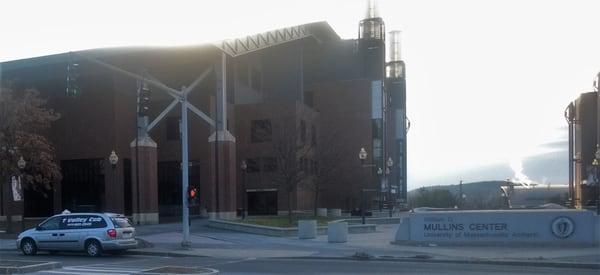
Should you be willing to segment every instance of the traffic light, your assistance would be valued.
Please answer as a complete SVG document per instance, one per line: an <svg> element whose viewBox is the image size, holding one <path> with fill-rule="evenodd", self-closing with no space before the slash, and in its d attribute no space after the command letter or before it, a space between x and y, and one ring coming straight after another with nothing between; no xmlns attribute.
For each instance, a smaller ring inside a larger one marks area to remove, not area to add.
<svg viewBox="0 0 600 275"><path fill-rule="evenodd" d="M78 85L77 81L79 74L79 65L70 55L67 65L66 88L66 92L68 96L72 96L74 97L79 95L81 91Z"/></svg>
<svg viewBox="0 0 600 275"><path fill-rule="evenodd" d="M198 189L195 187L190 186L188 192L188 205L195 205L197 201L198 195Z"/></svg>
<svg viewBox="0 0 600 275"><path fill-rule="evenodd" d="M141 88L139 89L138 98L138 115L141 117L148 116L149 104L150 103L151 91L146 82L142 82Z"/></svg>

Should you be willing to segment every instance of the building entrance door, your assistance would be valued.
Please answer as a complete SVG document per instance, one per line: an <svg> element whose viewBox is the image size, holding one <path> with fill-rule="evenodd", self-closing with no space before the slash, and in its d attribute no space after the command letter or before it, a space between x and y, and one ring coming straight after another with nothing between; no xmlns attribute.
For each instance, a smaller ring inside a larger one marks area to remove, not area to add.
<svg viewBox="0 0 600 275"><path fill-rule="evenodd" d="M271 191L247 191L248 201L248 215L277 215L277 190Z"/></svg>
<svg viewBox="0 0 600 275"><path fill-rule="evenodd" d="M62 204L63 208L78 212L95 212L104 211L105 194L104 163L103 159L82 159L78 160L65 160L61 161L61 168L63 177L62 182Z"/></svg>

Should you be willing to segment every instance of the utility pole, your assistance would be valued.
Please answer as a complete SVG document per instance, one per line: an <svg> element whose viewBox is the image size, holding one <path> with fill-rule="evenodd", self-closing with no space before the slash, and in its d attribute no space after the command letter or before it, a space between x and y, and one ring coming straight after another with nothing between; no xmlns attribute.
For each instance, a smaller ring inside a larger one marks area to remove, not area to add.
<svg viewBox="0 0 600 275"><path fill-rule="evenodd" d="M181 245L185 248L189 248L191 245L189 238L190 231L189 233L190 226L189 223L189 204L188 200L189 176L188 146L188 135L187 110L188 112L187 103L187 93L183 92L186 90L184 86L182 89L182 94L180 98L181 106L181 133L182 155L182 211L183 239Z"/></svg>
<svg viewBox="0 0 600 275"><path fill-rule="evenodd" d="M175 99L149 124L147 114L139 125L142 126L136 134L136 150L138 145L137 140L143 132L143 138L147 137L147 133L149 132L172 110L179 104L181 104L181 114L182 120L181 127L182 155L182 211L183 215L182 226L183 238L181 246L185 248L189 247L191 244L189 240L189 212L187 196L189 183L188 174L189 164L187 151L188 147L187 110L191 111L212 126L215 126L215 121L199 109L187 101L187 95L207 77L212 70L212 68L207 69L193 81L190 85L179 90L169 87L146 73L142 76L125 70L95 58L82 53L76 53L80 56L111 71L130 77L159 89L163 91ZM137 199L139 205L139 196Z"/></svg>
<svg viewBox="0 0 600 275"><path fill-rule="evenodd" d="M463 207L463 182L464 181L460 180L459 185L459 209L462 209Z"/></svg>

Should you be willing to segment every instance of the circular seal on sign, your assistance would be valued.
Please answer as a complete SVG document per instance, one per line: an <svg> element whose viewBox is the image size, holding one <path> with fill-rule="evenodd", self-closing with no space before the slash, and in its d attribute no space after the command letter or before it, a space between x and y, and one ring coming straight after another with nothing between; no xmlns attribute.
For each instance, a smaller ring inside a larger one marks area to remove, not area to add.
<svg viewBox="0 0 600 275"><path fill-rule="evenodd" d="M561 238L567 238L573 234L574 230L574 223L570 218L566 217L558 217L552 222L551 226L552 232L556 237Z"/></svg>

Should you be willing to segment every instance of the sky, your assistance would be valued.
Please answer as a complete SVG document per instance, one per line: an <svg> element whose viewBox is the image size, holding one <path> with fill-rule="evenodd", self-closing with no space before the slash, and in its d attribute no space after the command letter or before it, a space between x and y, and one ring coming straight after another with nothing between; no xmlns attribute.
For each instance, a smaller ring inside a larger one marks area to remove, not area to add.
<svg viewBox="0 0 600 275"><path fill-rule="evenodd" d="M600 1L504 0L409 0L403 1L379 0L379 9L388 30L402 30L402 57L407 65L407 105L411 126L408 136L409 190L423 185L455 183L462 179L473 181L516 177L514 168L523 167L522 174L527 177L527 161L545 156L556 158L556 152L567 151L567 146L545 146L549 144L566 144L566 124L563 114L566 105L582 92L591 91L594 77L600 70L600 39L598 18ZM242 36L277 28L324 20L344 39L356 39L358 23L365 15L366 2L361 0L247 1L220 0L216 1L105 1L55 1L6 0L0 2L0 61L10 60L92 48L139 45L167 46L195 44ZM564 183L565 174L547 180ZM566 174L567 164L565 160L563 170ZM544 177L543 170L536 173Z"/></svg>

